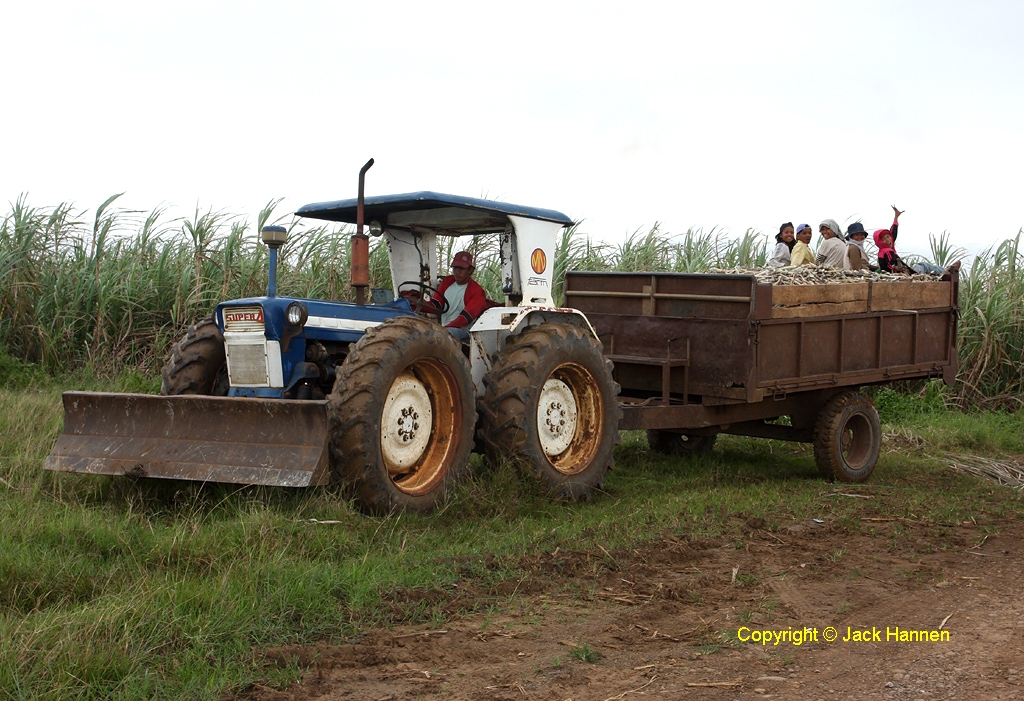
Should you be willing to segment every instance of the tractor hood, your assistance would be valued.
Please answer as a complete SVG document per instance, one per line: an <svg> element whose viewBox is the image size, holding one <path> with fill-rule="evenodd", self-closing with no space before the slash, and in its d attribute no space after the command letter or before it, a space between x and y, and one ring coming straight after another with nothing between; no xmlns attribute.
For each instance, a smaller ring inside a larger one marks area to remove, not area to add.
<svg viewBox="0 0 1024 701"><path fill-rule="evenodd" d="M509 226L509 215L571 226L573 221L563 213L553 210L521 206L498 201L473 198L424 191L412 193L366 197L364 205L364 222L377 221L386 229L405 229L421 227L452 235L504 232ZM357 199L348 199L339 201L307 204L295 211L298 216L347 223L356 223Z"/></svg>

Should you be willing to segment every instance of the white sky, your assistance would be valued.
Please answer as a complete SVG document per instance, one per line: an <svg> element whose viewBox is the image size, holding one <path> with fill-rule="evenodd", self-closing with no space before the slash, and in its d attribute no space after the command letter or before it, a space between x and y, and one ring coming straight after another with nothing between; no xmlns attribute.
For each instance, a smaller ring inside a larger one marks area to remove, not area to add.
<svg viewBox="0 0 1024 701"><path fill-rule="evenodd" d="M11 201L25 191L35 206L71 201L92 210L111 194L126 191L120 206L145 209L169 203L179 215L211 207L252 217L271 198L285 197L281 212L308 202L355 197L357 169L371 156L377 160L367 179L367 194L433 190L556 209L585 220L583 232L612 243L659 220L670 234L696 227L775 232L782 221L863 220L869 229L888 226L893 202L904 209L899 251L926 253L928 233L951 232L954 243L976 251L1016 234L1024 224L1021 168L1024 163L1024 3L1016 2L548 2L159 2L88 2L5 2L0 8L0 69L5 97L0 112L0 196Z"/></svg>

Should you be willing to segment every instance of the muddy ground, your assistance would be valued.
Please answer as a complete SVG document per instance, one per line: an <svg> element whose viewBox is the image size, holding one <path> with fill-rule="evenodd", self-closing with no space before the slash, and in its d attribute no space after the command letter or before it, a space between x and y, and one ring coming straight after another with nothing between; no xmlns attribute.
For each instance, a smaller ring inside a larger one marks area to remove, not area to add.
<svg viewBox="0 0 1024 701"><path fill-rule="evenodd" d="M857 526L799 521L768 530L758 518L741 523L742 535L726 540L689 540L667 535L649 547L628 551L547 553L526 559L527 577L489 590L474 588L471 579L449 591L400 591L391 603L399 608L417 600L449 612L466 611L473 600L501 600L501 612L451 615L444 624L367 631L346 645L260 651L270 660L286 665L296 660L309 669L301 683L282 691L256 685L232 697L249 701L453 699L536 699L577 701L646 698L725 699L1024 699L1023 525L1015 521L934 525L899 518L868 516ZM735 640L741 625L754 630L818 629L817 640L766 646ZM937 642L886 641L887 630L897 628L949 636ZM878 629L879 641L843 642L849 630ZM840 636L834 643L824 640L828 625Z"/></svg>

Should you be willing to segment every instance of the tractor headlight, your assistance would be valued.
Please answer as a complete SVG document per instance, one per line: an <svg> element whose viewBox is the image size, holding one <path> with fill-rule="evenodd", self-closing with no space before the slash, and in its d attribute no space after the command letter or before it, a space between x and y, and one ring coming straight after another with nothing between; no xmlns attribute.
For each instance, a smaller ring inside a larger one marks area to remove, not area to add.
<svg viewBox="0 0 1024 701"><path fill-rule="evenodd" d="M293 302L286 308L286 318L289 325L297 327L304 326L308 317L308 313L305 307L301 304L297 302Z"/></svg>

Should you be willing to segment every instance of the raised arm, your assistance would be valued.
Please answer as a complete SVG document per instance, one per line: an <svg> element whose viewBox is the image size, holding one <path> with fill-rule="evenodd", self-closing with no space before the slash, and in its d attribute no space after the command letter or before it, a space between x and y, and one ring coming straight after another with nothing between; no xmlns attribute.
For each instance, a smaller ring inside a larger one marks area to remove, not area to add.
<svg viewBox="0 0 1024 701"><path fill-rule="evenodd" d="M894 244L898 233L898 222L900 215L906 211L904 210L899 210L895 205L891 205L894 212L894 218L892 226L890 229Z"/></svg>

